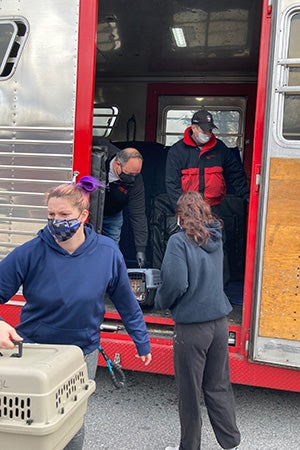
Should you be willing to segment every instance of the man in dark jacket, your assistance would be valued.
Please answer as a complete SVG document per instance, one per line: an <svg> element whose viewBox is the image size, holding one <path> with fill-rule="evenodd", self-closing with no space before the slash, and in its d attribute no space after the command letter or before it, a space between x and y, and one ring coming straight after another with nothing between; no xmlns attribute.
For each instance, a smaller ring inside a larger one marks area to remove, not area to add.
<svg viewBox="0 0 300 450"><path fill-rule="evenodd" d="M212 131L216 126L213 121L212 114L203 108L193 115L191 125L184 131L184 138L173 145L168 152L166 164L166 189L172 209L175 211L177 201L181 194L188 191L196 191L201 193L205 201L212 207L212 211L224 221L223 237L224 241L224 286L230 280L230 271L228 259L228 251L226 242L230 237L224 235L227 225L222 202L226 194L226 184L232 187L236 195L247 202L249 198L249 189L246 176L242 166L232 151L221 140L217 139Z"/></svg>
<svg viewBox="0 0 300 450"><path fill-rule="evenodd" d="M136 250L136 257L139 267L145 267L146 259L145 255L148 236L148 228L145 210L145 199L143 178L140 172L142 168L143 160L142 156L138 150L134 148L127 148L120 150L112 144L106 141L101 141L97 140L97 145L105 145L108 149L108 157L106 162L107 180L107 189L105 195L102 230L102 234L111 238L118 244L120 240L121 230L123 223L123 208L128 205L129 215L133 231Z"/></svg>
<svg viewBox="0 0 300 450"><path fill-rule="evenodd" d="M242 167L239 163L231 150L220 140L216 138L212 131L216 126L213 121L213 116L204 108L195 113L192 118L192 124L184 131L184 138L179 141L172 146L168 153L166 165L166 189L172 206L175 212L176 203L181 194L188 191L199 191L203 196L206 202L213 207L220 204L226 194L226 186L225 179L234 188L236 195L248 200L249 196L249 189L245 173Z"/></svg>

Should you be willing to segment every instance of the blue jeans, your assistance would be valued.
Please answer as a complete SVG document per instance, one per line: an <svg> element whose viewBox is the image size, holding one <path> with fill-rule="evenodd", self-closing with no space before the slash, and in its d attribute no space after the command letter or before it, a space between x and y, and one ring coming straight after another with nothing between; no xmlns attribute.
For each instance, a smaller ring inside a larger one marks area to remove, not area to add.
<svg viewBox="0 0 300 450"><path fill-rule="evenodd" d="M119 244L122 226L123 224L123 212L121 211L111 216L105 216L103 217L102 230L102 234L105 236L109 237L115 241L117 245Z"/></svg>

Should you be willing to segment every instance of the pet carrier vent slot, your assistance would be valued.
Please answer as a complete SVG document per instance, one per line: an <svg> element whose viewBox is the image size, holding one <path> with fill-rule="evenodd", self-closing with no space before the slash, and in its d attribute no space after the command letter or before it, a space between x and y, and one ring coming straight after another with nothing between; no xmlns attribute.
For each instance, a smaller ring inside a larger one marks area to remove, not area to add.
<svg viewBox="0 0 300 450"><path fill-rule="evenodd" d="M0 417L3 418L26 420L31 417L31 399L27 397L26 398L14 397L2 396L0 399Z"/></svg>
<svg viewBox="0 0 300 450"><path fill-rule="evenodd" d="M59 410L64 403L73 395L74 398L78 390L79 386L81 386L85 384L84 372L80 371L62 385L57 391L55 395L55 402L56 410Z"/></svg>

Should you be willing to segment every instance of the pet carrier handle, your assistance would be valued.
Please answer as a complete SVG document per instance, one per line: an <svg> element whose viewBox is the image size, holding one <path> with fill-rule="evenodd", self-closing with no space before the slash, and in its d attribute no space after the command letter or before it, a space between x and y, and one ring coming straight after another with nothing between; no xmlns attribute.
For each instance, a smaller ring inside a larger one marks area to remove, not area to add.
<svg viewBox="0 0 300 450"><path fill-rule="evenodd" d="M99 352L101 353L107 364L114 386L119 389L119 388L124 387L126 379L123 371L119 365L110 359L106 353L104 351L101 345L99 345L98 348Z"/></svg>
<svg viewBox="0 0 300 450"><path fill-rule="evenodd" d="M10 355L10 357L14 357L21 358L23 354L23 341L21 341L11 340L13 344L18 345L18 353L14 353ZM0 351L0 356L4 356L3 355Z"/></svg>
<svg viewBox="0 0 300 450"><path fill-rule="evenodd" d="M13 357L21 358L23 354L23 341L20 341L12 340L13 343L18 346L18 353L14 353L10 356Z"/></svg>

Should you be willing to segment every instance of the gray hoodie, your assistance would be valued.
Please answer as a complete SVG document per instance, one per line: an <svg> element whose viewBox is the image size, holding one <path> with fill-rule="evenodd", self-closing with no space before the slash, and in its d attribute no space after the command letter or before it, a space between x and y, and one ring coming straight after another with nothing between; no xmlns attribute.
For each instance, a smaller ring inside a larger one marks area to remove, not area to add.
<svg viewBox="0 0 300 450"><path fill-rule="evenodd" d="M223 290L223 249L221 228L218 221L207 226L210 232L210 237L208 243L200 247L188 239L183 230L171 236L168 242L161 269L162 284L158 289L155 298L155 307L162 310L169 309L175 322L180 323L194 323L205 322L225 317L233 309Z"/></svg>

